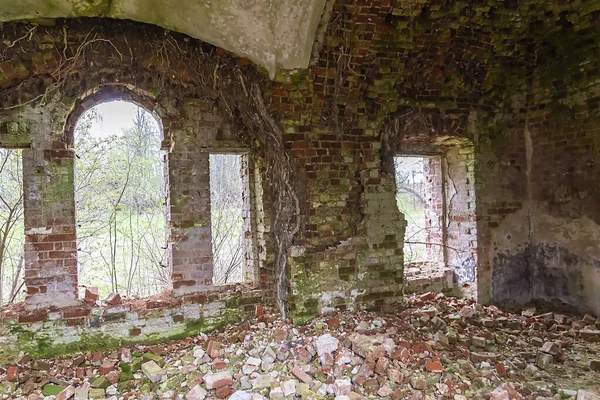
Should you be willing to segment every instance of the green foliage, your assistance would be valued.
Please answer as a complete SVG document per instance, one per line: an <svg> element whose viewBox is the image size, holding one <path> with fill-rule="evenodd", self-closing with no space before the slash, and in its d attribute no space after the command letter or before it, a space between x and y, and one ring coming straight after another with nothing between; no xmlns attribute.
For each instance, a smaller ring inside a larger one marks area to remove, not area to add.
<svg viewBox="0 0 600 400"><path fill-rule="evenodd" d="M426 241L427 233L425 224L424 193L425 176L424 173L424 157L394 157L396 188L397 186L396 197L397 205L400 212L403 213L408 223L406 229L404 251L405 262L421 261L426 258L426 251L424 243ZM421 242L416 244L411 242Z"/></svg>
<svg viewBox="0 0 600 400"><path fill-rule="evenodd" d="M218 283L238 282L243 281L242 268L244 253L243 223L244 207L242 172L242 166L243 156L234 154L210 154L211 226L214 273L213 282Z"/></svg>
<svg viewBox="0 0 600 400"><path fill-rule="evenodd" d="M24 262L23 258L24 244L23 209L23 180L21 151L5 149L0 149L0 304L23 300L22 289L24 281Z"/></svg>
<svg viewBox="0 0 600 400"><path fill-rule="evenodd" d="M167 233L165 213L166 205L166 192L164 180L164 168L160 148L161 136L157 125L150 115L139 107L131 125L117 133L94 135L93 126L102 120L95 108L83 115L76 128L75 147L77 154L75 169L80 282L84 285L97 286L103 296L111 292L118 292L128 296L148 296L158 293L165 287L168 277L166 242Z"/></svg>

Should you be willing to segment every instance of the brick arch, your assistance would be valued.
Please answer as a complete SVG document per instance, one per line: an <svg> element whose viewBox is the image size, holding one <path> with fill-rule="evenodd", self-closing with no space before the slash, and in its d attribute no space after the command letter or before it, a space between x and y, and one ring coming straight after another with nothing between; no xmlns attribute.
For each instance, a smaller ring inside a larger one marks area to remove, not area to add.
<svg viewBox="0 0 600 400"><path fill-rule="evenodd" d="M157 99L149 92L131 85L119 84L111 84L107 85L102 85L88 91L75 101L65 122L64 133L64 140L67 146L72 147L74 139L74 132L78 121L85 112L100 104L115 101L123 101L131 103L143 108L147 111L156 119L162 134L163 143L162 148L168 147L170 140L170 134L168 125L163 124L163 118L167 117L165 109L160 107Z"/></svg>

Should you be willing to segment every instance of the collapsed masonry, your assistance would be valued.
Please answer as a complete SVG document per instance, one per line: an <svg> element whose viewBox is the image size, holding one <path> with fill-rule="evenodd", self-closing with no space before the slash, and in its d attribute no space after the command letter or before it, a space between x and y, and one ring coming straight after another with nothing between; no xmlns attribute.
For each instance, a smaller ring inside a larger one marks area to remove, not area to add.
<svg viewBox="0 0 600 400"><path fill-rule="evenodd" d="M334 309L391 311L401 305L405 284L403 250L405 219L396 207L393 159L396 154L438 154L440 158L442 236L447 249L443 261L452 278L414 283L419 287L448 289L483 302L525 304L534 300L558 300L582 311L600 314L600 266L599 150L600 83L594 61L600 41L597 7L544 1L449 5L442 1L378 1L368 5L357 2L332 2L309 68L292 72L279 70L274 80L247 60L183 35L139 23L101 19L44 20L44 25L9 21L0 26L0 147L24 149L26 303L11 306L2 313L0 359L8 361L24 351L34 356L185 336L235 321L263 306L276 308L299 322ZM149 299L131 300L117 306L88 304L79 301L73 179L73 127L81 113L102 101L124 100L139 104L160 117L164 132L163 147L168 153L172 270L170 292ZM243 149L252 161L248 176L251 180L246 228L253 252L243 284L214 286L212 280L208 155L214 150Z"/></svg>

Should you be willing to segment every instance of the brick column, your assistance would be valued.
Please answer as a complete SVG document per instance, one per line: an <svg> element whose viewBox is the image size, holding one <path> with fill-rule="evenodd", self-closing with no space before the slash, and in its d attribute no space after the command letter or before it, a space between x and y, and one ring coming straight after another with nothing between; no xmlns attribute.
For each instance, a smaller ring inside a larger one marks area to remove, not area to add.
<svg viewBox="0 0 600 400"><path fill-rule="evenodd" d="M171 226L172 266L172 285L175 295L200 292L206 290L212 285L213 271L212 259L209 173L209 153L201 149L200 144L194 135L185 136L185 132L176 133L175 146L169 157L170 209Z"/></svg>
<svg viewBox="0 0 600 400"><path fill-rule="evenodd" d="M425 179L425 185L424 206L426 235L426 260L439 265L443 264L445 260L443 243L444 244L443 230L444 224L444 199L443 184L444 180L442 174L441 161L440 157L434 156L424 158L424 167L423 171Z"/></svg>
<svg viewBox="0 0 600 400"><path fill-rule="evenodd" d="M25 250L24 254L25 266L25 280L27 291L26 303L30 306L67 306L77 303L78 282L74 193L74 152L70 150L62 140L62 134L53 134L51 126L40 123L39 139L35 140L31 149L23 150L24 210Z"/></svg>

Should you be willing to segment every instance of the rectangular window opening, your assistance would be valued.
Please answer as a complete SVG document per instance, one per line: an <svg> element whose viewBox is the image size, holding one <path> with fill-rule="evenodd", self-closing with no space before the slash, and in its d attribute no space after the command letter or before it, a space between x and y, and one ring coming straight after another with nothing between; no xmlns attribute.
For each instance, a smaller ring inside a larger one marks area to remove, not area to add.
<svg viewBox="0 0 600 400"><path fill-rule="evenodd" d="M248 154L216 153L210 155L209 161L210 165L211 237L213 257L213 283L217 285L234 283L247 281L252 279L251 267L252 263L252 230L250 222L250 187L248 159Z"/></svg>
<svg viewBox="0 0 600 400"><path fill-rule="evenodd" d="M18 302L24 300L24 248L25 238L24 233L23 182L22 150L12 149L0 149L0 305Z"/></svg>
<svg viewBox="0 0 600 400"><path fill-rule="evenodd" d="M410 275L417 275L444 267L444 240L443 236L444 202L443 182L440 156L398 156L394 157L396 189L396 201L399 211L404 214L407 222L404 245L405 274Z"/></svg>

